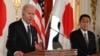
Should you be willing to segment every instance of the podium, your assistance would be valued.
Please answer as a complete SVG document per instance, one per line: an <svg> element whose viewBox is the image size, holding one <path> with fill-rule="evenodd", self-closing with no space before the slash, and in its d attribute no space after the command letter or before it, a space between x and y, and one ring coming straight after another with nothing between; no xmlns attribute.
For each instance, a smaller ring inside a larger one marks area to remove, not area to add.
<svg viewBox="0 0 100 56"><path fill-rule="evenodd" d="M42 51L37 51L24 54L24 56L77 56L77 51L75 50L44 50Z"/></svg>
<svg viewBox="0 0 100 56"><path fill-rule="evenodd" d="M97 53L91 56L100 56L100 52Z"/></svg>

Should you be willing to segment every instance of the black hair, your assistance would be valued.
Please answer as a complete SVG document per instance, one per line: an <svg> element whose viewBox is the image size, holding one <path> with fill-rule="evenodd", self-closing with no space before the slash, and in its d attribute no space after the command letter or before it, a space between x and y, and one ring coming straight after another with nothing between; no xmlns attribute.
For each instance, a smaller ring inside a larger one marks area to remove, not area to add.
<svg viewBox="0 0 100 56"><path fill-rule="evenodd" d="M91 19L89 15L87 14L82 14L79 19L79 21L80 23L83 17L88 17L91 23Z"/></svg>

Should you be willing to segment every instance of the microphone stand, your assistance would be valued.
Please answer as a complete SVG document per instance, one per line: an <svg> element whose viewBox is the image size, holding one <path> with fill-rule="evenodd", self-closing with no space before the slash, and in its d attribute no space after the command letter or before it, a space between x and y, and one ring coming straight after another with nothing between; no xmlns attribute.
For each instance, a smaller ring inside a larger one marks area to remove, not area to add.
<svg viewBox="0 0 100 56"><path fill-rule="evenodd" d="M59 32L51 27L49 28L56 32L60 34L65 37L67 37L65 35Z"/></svg>

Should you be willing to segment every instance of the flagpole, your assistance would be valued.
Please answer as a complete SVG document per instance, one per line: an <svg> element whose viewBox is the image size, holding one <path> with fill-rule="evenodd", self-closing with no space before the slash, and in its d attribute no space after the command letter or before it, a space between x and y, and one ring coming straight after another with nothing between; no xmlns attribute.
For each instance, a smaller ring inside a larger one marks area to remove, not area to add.
<svg viewBox="0 0 100 56"><path fill-rule="evenodd" d="M45 32L46 34L49 27L50 23L52 19L54 9L56 1L52 1L55 3L53 3L53 7L50 14L49 20L48 20Z"/></svg>
<svg viewBox="0 0 100 56"><path fill-rule="evenodd" d="M50 23L52 19L52 14L51 12L49 19L46 27L45 34L46 34L49 27Z"/></svg>

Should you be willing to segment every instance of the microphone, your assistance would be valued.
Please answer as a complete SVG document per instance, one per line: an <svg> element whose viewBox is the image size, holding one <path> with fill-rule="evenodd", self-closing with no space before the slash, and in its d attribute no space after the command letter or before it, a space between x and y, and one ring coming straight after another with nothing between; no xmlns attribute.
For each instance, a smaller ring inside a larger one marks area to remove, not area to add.
<svg viewBox="0 0 100 56"><path fill-rule="evenodd" d="M66 36L53 28L49 26L49 28L56 32L65 37L66 37Z"/></svg>

